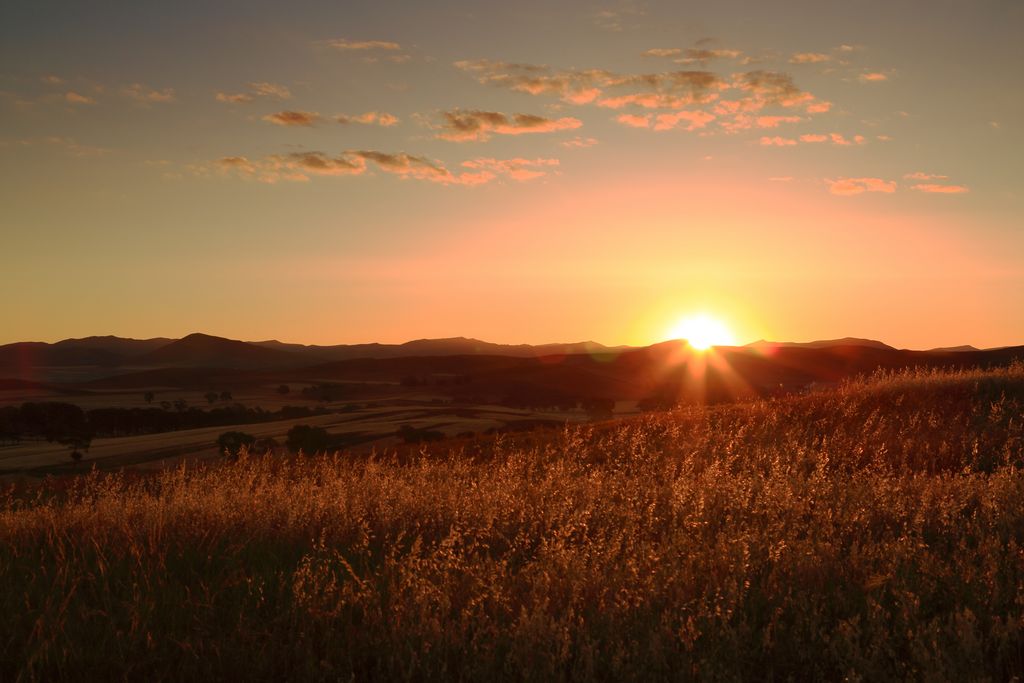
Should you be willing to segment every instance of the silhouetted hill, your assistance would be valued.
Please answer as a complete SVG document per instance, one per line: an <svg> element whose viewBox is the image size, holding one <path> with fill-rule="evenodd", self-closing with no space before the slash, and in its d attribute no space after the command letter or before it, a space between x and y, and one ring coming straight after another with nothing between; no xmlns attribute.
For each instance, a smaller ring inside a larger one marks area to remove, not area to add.
<svg viewBox="0 0 1024 683"><path fill-rule="evenodd" d="M294 353L263 347L240 341L198 333L194 333L134 359L133 365L172 367L249 368L267 368L300 365L306 360Z"/></svg>
<svg viewBox="0 0 1024 683"><path fill-rule="evenodd" d="M853 346L895 350L893 347L876 340L848 337L838 339L826 340L820 340L809 342L780 342L761 340L745 345L749 348L769 348L780 347L811 348L820 349L834 347Z"/></svg>
<svg viewBox="0 0 1024 683"><path fill-rule="evenodd" d="M99 366L111 367L123 364L146 353L153 351L173 341L163 338L140 340L108 336L95 336L78 339L67 339L55 343L33 342L21 342L0 346L0 369L5 368Z"/></svg>
<svg viewBox="0 0 1024 683"><path fill-rule="evenodd" d="M70 338L54 343L52 348L63 349L77 348L84 349L92 349L110 352L128 358L136 357L155 350L174 341L173 339L165 338L136 339L119 337L110 335L79 338Z"/></svg>
<svg viewBox="0 0 1024 683"><path fill-rule="evenodd" d="M931 349L930 352L966 352L981 351L978 348L970 345L960 345L962 346L946 347L942 347Z"/></svg>
<svg viewBox="0 0 1024 683"><path fill-rule="evenodd" d="M498 344L465 337L436 339L420 339L398 344L369 343L365 344L321 346L285 343L275 340L251 342L255 346L301 354L324 361L335 361L364 358L394 358L408 356L482 355L500 355L518 357L536 357L550 355L582 353L604 353L626 349L630 347L608 347L592 341L535 345L522 344L518 345Z"/></svg>

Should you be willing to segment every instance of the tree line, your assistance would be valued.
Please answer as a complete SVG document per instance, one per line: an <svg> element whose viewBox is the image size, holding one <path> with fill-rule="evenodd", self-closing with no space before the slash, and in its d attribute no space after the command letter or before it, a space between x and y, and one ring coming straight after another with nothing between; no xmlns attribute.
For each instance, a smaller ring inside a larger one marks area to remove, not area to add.
<svg viewBox="0 0 1024 683"><path fill-rule="evenodd" d="M303 418L327 413L327 409L298 406L286 406L274 411L248 407L238 404L205 410L194 407L174 411L160 408L126 408L108 407L85 410L74 404L58 402L28 402L18 406L0 407L0 445L9 445L28 439L42 439L75 447L74 441L80 443L93 438L130 436L200 428Z"/></svg>

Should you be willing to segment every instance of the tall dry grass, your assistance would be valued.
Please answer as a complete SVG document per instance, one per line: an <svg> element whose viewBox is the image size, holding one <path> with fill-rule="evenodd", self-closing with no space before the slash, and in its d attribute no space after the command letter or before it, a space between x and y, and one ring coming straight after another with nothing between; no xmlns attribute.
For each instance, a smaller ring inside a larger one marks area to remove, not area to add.
<svg viewBox="0 0 1024 683"><path fill-rule="evenodd" d="M43 487L30 497L9 493L0 505L0 680L122 679L344 680L608 680L1011 679L1024 669L1024 365L1002 370L880 375L825 392L773 401L671 413L496 442L472 452L424 451L410 459L323 457L284 461L249 456L232 465L171 471L147 479L89 474L64 487Z"/></svg>

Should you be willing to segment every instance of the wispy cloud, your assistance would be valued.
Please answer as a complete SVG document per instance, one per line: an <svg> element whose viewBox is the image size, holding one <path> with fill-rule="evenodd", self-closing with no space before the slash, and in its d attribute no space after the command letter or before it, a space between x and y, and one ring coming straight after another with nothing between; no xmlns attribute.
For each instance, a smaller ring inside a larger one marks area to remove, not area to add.
<svg viewBox="0 0 1024 683"><path fill-rule="evenodd" d="M220 102L235 104L252 102L257 98L264 98L282 101L290 99L293 95L287 86L269 82L250 82L248 86L248 91L231 93L223 91L215 93L215 99Z"/></svg>
<svg viewBox="0 0 1024 683"><path fill-rule="evenodd" d="M579 136L562 142L559 144L563 147L571 149L578 148L585 148L593 146L599 143L598 139L591 137L584 137Z"/></svg>
<svg viewBox="0 0 1024 683"><path fill-rule="evenodd" d="M896 192L897 183L893 181L871 177L860 177L858 178L842 178L825 180L831 194L846 196L857 195L868 192L884 193L889 194Z"/></svg>
<svg viewBox="0 0 1024 683"><path fill-rule="evenodd" d="M43 76L42 76L40 80L47 85L56 86L64 85L66 83L65 79L53 74L48 74Z"/></svg>
<svg viewBox="0 0 1024 683"><path fill-rule="evenodd" d="M703 128L716 118L715 115L702 111L679 111L660 114L647 114L641 115L625 114L617 117L616 121L626 126L636 128L648 128L655 131L666 131L676 129L682 129L688 131L692 131Z"/></svg>
<svg viewBox="0 0 1024 683"><path fill-rule="evenodd" d="M334 49L344 51L370 51L374 50L397 51L402 49L401 45L397 42L378 40L372 40L354 41L342 38L327 41L327 44Z"/></svg>
<svg viewBox="0 0 1024 683"><path fill-rule="evenodd" d="M317 176L362 176L372 168L381 172L403 178L448 185L476 186L503 179L522 182L544 177L559 164L558 159L542 158L535 159L517 158L508 159L480 158L463 161L457 171L452 171L439 161L403 152L393 153L371 150L349 150L335 157L318 151L298 152L253 159L242 156L223 157L212 164L212 170L219 173L270 184L286 181L293 182L305 182ZM193 167L194 172L200 175L210 175L211 165Z"/></svg>
<svg viewBox="0 0 1024 683"><path fill-rule="evenodd" d="M830 61L831 57L829 54L809 52L804 52L802 53L796 53L792 54L789 60L789 63L794 64L816 64Z"/></svg>
<svg viewBox="0 0 1024 683"><path fill-rule="evenodd" d="M783 116L777 115L771 115L769 116L760 116L756 118L756 124L758 128L775 128L784 123L797 123L803 120L802 117L790 115Z"/></svg>
<svg viewBox="0 0 1024 683"><path fill-rule="evenodd" d="M951 185L926 183L912 185L911 189L921 192L935 194L961 194L969 192L969 188L961 185Z"/></svg>
<svg viewBox="0 0 1024 683"><path fill-rule="evenodd" d="M650 128L650 119L649 115L622 114L615 118L617 122L628 127L639 128Z"/></svg>
<svg viewBox="0 0 1024 683"><path fill-rule="evenodd" d="M215 95L215 99L220 102L235 104L252 102L255 98L253 96L246 93L235 93L217 92Z"/></svg>
<svg viewBox="0 0 1024 683"><path fill-rule="evenodd" d="M777 146L781 147L788 146L793 146L798 144L797 140L790 138L786 138L779 136L768 137L767 135L760 138L759 144L763 146Z"/></svg>
<svg viewBox="0 0 1024 683"><path fill-rule="evenodd" d="M593 13L593 20L595 25L605 30L619 32L632 27L636 20L645 14L644 8L634 0L621 0L616 6L602 8Z"/></svg>
<svg viewBox="0 0 1024 683"><path fill-rule="evenodd" d="M727 59L739 59L744 55L740 50L730 49L686 48L652 48L644 52L642 56L653 57L672 58L674 62L682 64L704 64L714 60Z"/></svg>
<svg viewBox="0 0 1024 683"><path fill-rule="evenodd" d="M264 116L262 120L281 126L312 126L321 121L322 117L317 112L297 111L288 110L274 113Z"/></svg>
<svg viewBox="0 0 1024 683"><path fill-rule="evenodd" d="M64 100L72 104L78 104L91 105L96 103L95 98L72 91L68 91L64 96Z"/></svg>
<svg viewBox="0 0 1024 683"><path fill-rule="evenodd" d="M463 181L463 184L474 184L478 181L488 182L502 176L521 182L537 179L546 176L550 168L559 166L559 160L550 158L538 158L534 159L518 158L500 160L492 158L478 158L461 163L463 167L477 171L479 175L469 182Z"/></svg>
<svg viewBox="0 0 1024 683"><path fill-rule="evenodd" d="M881 72L867 72L862 74L858 77L861 82L869 83L882 82L888 81L890 77L886 74Z"/></svg>
<svg viewBox="0 0 1024 683"><path fill-rule="evenodd" d="M352 124L377 125L383 127L391 127L399 123L399 119L394 115L384 112L372 111L357 115L347 115L343 114L336 116L336 122L343 124Z"/></svg>
<svg viewBox="0 0 1024 683"><path fill-rule="evenodd" d="M909 180L919 180L923 181L932 180L947 180L948 176L944 175L934 174L919 171L910 173L904 175L903 178Z"/></svg>
<svg viewBox="0 0 1024 683"><path fill-rule="evenodd" d="M578 119L570 117L552 119L536 115L520 113L509 115L499 112L475 110L455 110L443 112L443 122L436 138L453 141L485 141L493 135L514 135L551 132L576 129L582 126L582 122Z"/></svg>
<svg viewBox="0 0 1024 683"><path fill-rule="evenodd" d="M121 91L123 95L132 99L138 102L147 104L154 103L167 103L175 101L175 90L172 88L164 88L159 90L148 87L138 83L134 83L125 87Z"/></svg>

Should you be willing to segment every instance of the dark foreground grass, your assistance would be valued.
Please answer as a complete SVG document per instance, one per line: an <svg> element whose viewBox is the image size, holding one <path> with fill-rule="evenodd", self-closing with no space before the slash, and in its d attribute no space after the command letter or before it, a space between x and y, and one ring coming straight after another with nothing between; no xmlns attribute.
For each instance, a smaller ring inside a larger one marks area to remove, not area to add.
<svg viewBox="0 0 1024 683"><path fill-rule="evenodd" d="M553 438L499 441L480 453L426 452L410 460L324 457L285 462L251 456L231 465L175 471L137 480L95 474L77 479L70 488L44 487L30 499L10 493L0 506L0 680L132 679L485 680L811 680L1007 680L1024 673L1024 366L1007 370L882 376L810 396L704 410L695 409L594 427L569 428Z"/></svg>

